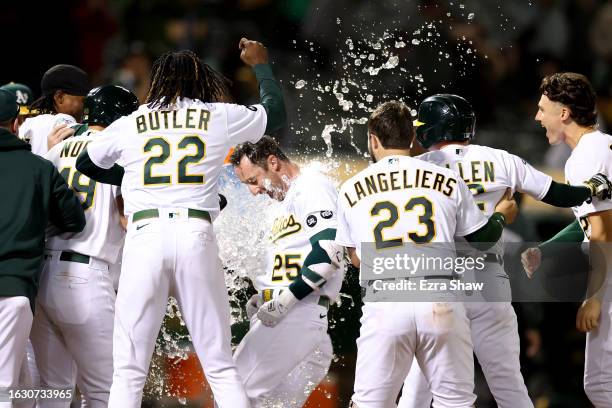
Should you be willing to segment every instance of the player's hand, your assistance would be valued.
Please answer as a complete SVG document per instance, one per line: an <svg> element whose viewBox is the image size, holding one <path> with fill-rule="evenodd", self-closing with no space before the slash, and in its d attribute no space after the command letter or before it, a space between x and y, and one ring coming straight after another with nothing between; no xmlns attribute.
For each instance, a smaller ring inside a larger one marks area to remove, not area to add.
<svg viewBox="0 0 612 408"><path fill-rule="evenodd" d="M591 297L583 302L581 306L578 311L576 319L576 326L579 331L584 332L588 332L598 327L601 311L601 303L596 297Z"/></svg>
<svg viewBox="0 0 612 408"><path fill-rule="evenodd" d="M264 303L257 313L257 316L264 326L273 327L277 325L295 304L299 301L288 288L286 289L276 298Z"/></svg>
<svg viewBox="0 0 612 408"><path fill-rule="evenodd" d="M264 302L259 294L255 294L250 298L246 304L246 313L249 320L252 316L256 314Z"/></svg>
<svg viewBox="0 0 612 408"><path fill-rule="evenodd" d="M516 218L518 214L518 206L516 202L512 196L511 189L507 188L504 195L497 204L495 208L495 212L498 212L504 215L507 225L512 224Z"/></svg>
<svg viewBox="0 0 612 408"><path fill-rule="evenodd" d="M593 196L601 200L604 200L612 198L612 184L606 175L602 173L597 173L588 180L582 183L590 189L592 198Z"/></svg>
<svg viewBox="0 0 612 408"><path fill-rule="evenodd" d="M75 129L68 127L68 123L62 123L55 126L52 131L48 136L47 141L48 151L50 149L75 133Z"/></svg>
<svg viewBox="0 0 612 408"><path fill-rule="evenodd" d="M239 48L241 51L240 57L243 62L248 65L252 67L258 64L268 64L268 52L266 48L262 43L255 41L249 40L243 37L239 43Z"/></svg>
<svg viewBox="0 0 612 408"><path fill-rule="evenodd" d="M527 275L531 279L534 273L540 265L542 260L542 254L541 250L537 247L536 247L526 249L521 255L521 261L524 269Z"/></svg>

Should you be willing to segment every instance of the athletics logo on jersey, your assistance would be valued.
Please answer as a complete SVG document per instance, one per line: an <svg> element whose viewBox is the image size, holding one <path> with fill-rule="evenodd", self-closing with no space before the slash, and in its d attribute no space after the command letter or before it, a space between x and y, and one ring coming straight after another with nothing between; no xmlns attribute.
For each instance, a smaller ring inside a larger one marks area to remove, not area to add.
<svg viewBox="0 0 612 408"><path fill-rule="evenodd" d="M395 164L399 163L399 159L395 157L391 158L388 159L388 164Z"/></svg>
<svg viewBox="0 0 612 408"><path fill-rule="evenodd" d="M270 239L273 243L282 238L295 233L299 232L301 229L301 224L295 221L293 214L288 216L283 216L276 218L273 224Z"/></svg>
<svg viewBox="0 0 612 408"><path fill-rule="evenodd" d="M317 224L317 217L313 215L309 215L306 220L307 225L312 228L313 227Z"/></svg>
<svg viewBox="0 0 612 408"><path fill-rule="evenodd" d="M331 219L333 216L333 212L328 210L324 211L321 211L320 214L322 218L327 219Z"/></svg>

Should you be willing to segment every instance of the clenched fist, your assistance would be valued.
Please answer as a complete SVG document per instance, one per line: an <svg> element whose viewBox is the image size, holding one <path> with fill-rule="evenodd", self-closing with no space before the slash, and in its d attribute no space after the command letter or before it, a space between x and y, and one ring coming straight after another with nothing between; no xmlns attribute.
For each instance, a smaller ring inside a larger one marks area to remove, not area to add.
<svg viewBox="0 0 612 408"><path fill-rule="evenodd" d="M249 40L243 37L239 43L239 48L241 51L240 57L243 62L248 65L252 67L258 64L268 64L268 52L266 48L262 43L255 41Z"/></svg>
<svg viewBox="0 0 612 408"><path fill-rule="evenodd" d="M528 277L531 278L540 265L542 260L542 254L541 250L537 247L536 247L526 249L521 255L521 261L524 269Z"/></svg>

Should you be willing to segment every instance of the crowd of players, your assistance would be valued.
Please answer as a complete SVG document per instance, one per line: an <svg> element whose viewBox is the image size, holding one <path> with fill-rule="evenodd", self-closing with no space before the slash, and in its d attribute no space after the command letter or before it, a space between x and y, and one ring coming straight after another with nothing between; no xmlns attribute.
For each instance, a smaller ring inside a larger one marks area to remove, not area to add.
<svg viewBox="0 0 612 408"><path fill-rule="evenodd" d="M494 302L456 302L444 288L433 292L428 302L393 303L384 296L363 306L352 407L389 407L402 406L470 407L475 404L473 351L480 362L499 407L533 407L520 372L517 325L503 262L502 229L516 217L517 208L510 194L518 190L554 206L573 207L577 220L551 241L556 242L590 240L593 272L588 292L577 317L577 329L588 332L584 389L595 407L611 407L612 382L606 365L611 329L606 275L611 251L603 246L612 231L611 184L606 175L612 174L612 138L596 129L595 94L585 76L568 72L543 78L537 117L551 143L566 143L574 150L565 169L568 185L557 183L513 154L470 143L475 135L475 114L469 102L457 95L434 95L421 102L415 122L408 107L399 101L382 103L368 120L368 145L373 164L344 183L339 194L326 174L300 169L269 135L285 125L285 109L281 90L270 69L267 52L262 43L241 39L241 60L253 68L259 84L260 104L252 106L226 104L227 80L188 51L169 52L154 63L149 92L143 106L129 90L112 85L91 89L86 72L68 64L50 68L41 79L42 97L31 103L32 91L20 84L8 84L0 89L0 186L9 196L2 205L0 259L0 392L9 406L58 406L57 395L21 399L16 389L80 389L84 406L139 407L153 349L169 295L176 297L217 404L221 407L300 407L328 371L333 352L327 329L327 311L340 292L347 258L357 268L364 260L362 243L372 243L377 251L436 243L466 242L473 257L483 256L487 266L481 279L503 296ZM212 224L220 210L215 183L228 151L236 147L229 160L241 182L254 194L265 194L280 203L271 234L266 269L253 283L258 292L245 304L251 328L232 356L229 328L229 305ZM455 274L391 274L386 281L451 281ZM545 243L522 254L525 270L532 275L547 252ZM362 279L364 298L376 294L372 280ZM475 162L493 170L486 179ZM417 142L425 153L413 159ZM396 182L399 174L415 183ZM72 394L61 397L68 407Z"/></svg>

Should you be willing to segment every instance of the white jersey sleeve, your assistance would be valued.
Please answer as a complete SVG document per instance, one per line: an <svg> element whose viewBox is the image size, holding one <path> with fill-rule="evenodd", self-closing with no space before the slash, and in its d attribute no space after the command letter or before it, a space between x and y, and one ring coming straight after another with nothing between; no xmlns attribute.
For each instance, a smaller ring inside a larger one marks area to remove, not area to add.
<svg viewBox="0 0 612 408"><path fill-rule="evenodd" d="M304 175L300 181L301 185L297 191L294 199L296 203L296 214L300 215L302 219L298 220L304 225L309 236L312 236L321 231L328 228L336 228L337 208L337 192L335 188L328 178L317 174L312 175Z"/></svg>
<svg viewBox="0 0 612 408"><path fill-rule="evenodd" d="M477 205L471 192L463 180L458 179L457 188L458 211L456 213L456 227L455 236L466 236L476 231L485 225L489 221Z"/></svg>
<svg viewBox="0 0 612 408"><path fill-rule="evenodd" d="M20 127L18 133L19 138L31 144L31 152L40 156L44 156L48 151L48 136L53 130L55 126L62 124L72 125L76 123L75 119L71 115L61 114L44 114L32 118L28 118Z"/></svg>
<svg viewBox="0 0 612 408"><path fill-rule="evenodd" d="M263 137L267 123L267 113L262 105L245 106L241 105L227 104L226 106L228 137L231 145L235 145L246 142L250 142L255 143Z"/></svg>
<svg viewBox="0 0 612 408"><path fill-rule="evenodd" d="M120 144L122 136L122 127L127 123L123 118L114 122L107 128L100 132L99 137L96 137L94 141L89 144L87 148L88 153L91 160L95 165L101 168L108 169L112 167L119 158L121 154L121 148Z"/></svg>
<svg viewBox="0 0 612 408"><path fill-rule="evenodd" d="M357 248L351 237L348 223L346 217L344 206L341 199L338 206L337 225L336 237L335 242L342 246L352 248Z"/></svg>
<svg viewBox="0 0 612 408"><path fill-rule="evenodd" d="M521 158L512 154L505 154L505 159L510 185L520 192L525 193L541 201L547 193L552 183L552 177L536 169Z"/></svg>

